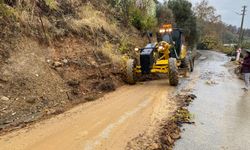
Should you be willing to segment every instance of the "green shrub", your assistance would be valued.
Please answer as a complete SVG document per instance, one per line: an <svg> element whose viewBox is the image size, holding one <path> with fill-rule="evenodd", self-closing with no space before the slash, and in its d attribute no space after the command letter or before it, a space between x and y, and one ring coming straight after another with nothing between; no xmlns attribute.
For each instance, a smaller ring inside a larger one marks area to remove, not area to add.
<svg viewBox="0 0 250 150"><path fill-rule="evenodd" d="M246 41L245 43L244 41L242 47L246 49L250 49L250 41Z"/></svg>
<svg viewBox="0 0 250 150"><path fill-rule="evenodd" d="M12 17L16 16L14 15L15 11L15 9L11 7L8 7L0 0L0 16L7 17Z"/></svg>
<svg viewBox="0 0 250 150"><path fill-rule="evenodd" d="M142 22L143 16L142 12L138 9L136 9L132 11L131 16L131 21L132 25L138 29L138 30L142 30L142 25L143 27Z"/></svg>
<svg viewBox="0 0 250 150"><path fill-rule="evenodd" d="M137 8L136 8L132 11L131 12L131 22L133 26L137 28L137 29L142 31L146 31L151 29L157 25L157 19L155 17L147 15L141 10Z"/></svg>
<svg viewBox="0 0 250 150"><path fill-rule="evenodd" d="M58 9L58 5L56 1L54 0L44 0L44 1L49 8L52 9L57 10Z"/></svg>
<svg viewBox="0 0 250 150"><path fill-rule="evenodd" d="M200 43L198 45L198 49L204 49L209 50L218 48L219 44L219 41L216 37L212 36L205 36L205 37L201 39Z"/></svg>

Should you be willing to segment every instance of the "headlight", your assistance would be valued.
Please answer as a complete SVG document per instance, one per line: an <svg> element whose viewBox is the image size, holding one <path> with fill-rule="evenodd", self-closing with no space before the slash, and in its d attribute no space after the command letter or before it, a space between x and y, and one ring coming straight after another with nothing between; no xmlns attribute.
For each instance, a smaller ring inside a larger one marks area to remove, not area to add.
<svg viewBox="0 0 250 150"><path fill-rule="evenodd" d="M139 48L137 48L133 49L137 52L139 51Z"/></svg>
<svg viewBox="0 0 250 150"><path fill-rule="evenodd" d="M166 29L166 32L172 32L173 31L172 28L168 28L170 29Z"/></svg>
<svg viewBox="0 0 250 150"><path fill-rule="evenodd" d="M163 50L165 48L163 46L159 46L158 48L159 50Z"/></svg>
<svg viewBox="0 0 250 150"><path fill-rule="evenodd" d="M165 29L160 29L159 31L160 33L164 33L165 31Z"/></svg>

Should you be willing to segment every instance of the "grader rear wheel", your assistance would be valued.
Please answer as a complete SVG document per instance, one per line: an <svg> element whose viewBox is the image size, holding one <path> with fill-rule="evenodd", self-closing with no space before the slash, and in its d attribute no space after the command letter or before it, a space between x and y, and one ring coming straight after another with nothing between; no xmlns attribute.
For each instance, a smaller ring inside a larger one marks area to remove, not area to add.
<svg viewBox="0 0 250 150"><path fill-rule="evenodd" d="M194 58L191 58L190 62L191 66L191 70L189 71L193 72L194 70Z"/></svg>
<svg viewBox="0 0 250 150"><path fill-rule="evenodd" d="M136 83L136 76L135 69L136 65L135 60L131 59L130 58L127 62L126 71L126 75L127 83L131 84L132 85Z"/></svg>
<svg viewBox="0 0 250 150"><path fill-rule="evenodd" d="M185 70L184 76L187 77L188 77L190 72L192 72L192 63L189 57L186 57L183 63L183 66Z"/></svg>
<svg viewBox="0 0 250 150"><path fill-rule="evenodd" d="M177 86L179 82L178 68L176 63L176 59L174 58L170 58L169 61L169 82L171 86Z"/></svg>

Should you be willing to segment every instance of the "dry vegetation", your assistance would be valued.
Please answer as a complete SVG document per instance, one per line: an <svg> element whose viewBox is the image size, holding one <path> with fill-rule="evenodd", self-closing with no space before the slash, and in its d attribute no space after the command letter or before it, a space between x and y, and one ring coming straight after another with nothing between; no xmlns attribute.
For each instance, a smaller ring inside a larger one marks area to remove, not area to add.
<svg viewBox="0 0 250 150"><path fill-rule="evenodd" d="M101 31L101 30L105 31L109 33L113 36L119 36L120 34L120 33L114 21L113 23L107 19L103 12L94 9L94 7L89 2L87 5L80 7L80 9L78 13L76 14L80 17L77 19L75 19L73 18L68 21L67 24L70 28L76 32L83 32L86 27L90 29L93 33L94 32L97 30Z"/></svg>

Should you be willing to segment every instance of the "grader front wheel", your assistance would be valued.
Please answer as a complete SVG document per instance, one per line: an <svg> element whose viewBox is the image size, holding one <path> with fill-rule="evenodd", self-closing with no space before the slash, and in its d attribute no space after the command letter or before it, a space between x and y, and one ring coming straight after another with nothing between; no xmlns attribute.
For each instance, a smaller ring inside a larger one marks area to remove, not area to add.
<svg viewBox="0 0 250 150"><path fill-rule="evenodd" d="M127 62L126 71L126 77L127 83L131 84L132 85L136 83L136 76L135 69L136 65L135 60L131 59L130 58Z"/></svg>
<svg viewBox="0 0 250 150"><path fill-rule="evenodd" d="M177 86L179 82L178 68L176 63L176 59L174 58L170 58L169 61L169 82L171 86Z"/></svg>

